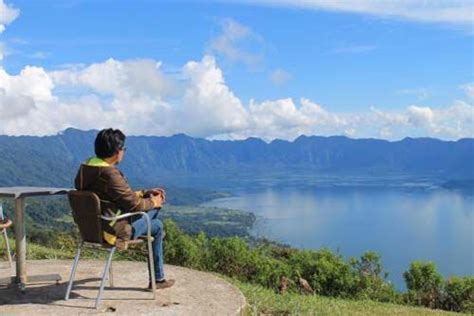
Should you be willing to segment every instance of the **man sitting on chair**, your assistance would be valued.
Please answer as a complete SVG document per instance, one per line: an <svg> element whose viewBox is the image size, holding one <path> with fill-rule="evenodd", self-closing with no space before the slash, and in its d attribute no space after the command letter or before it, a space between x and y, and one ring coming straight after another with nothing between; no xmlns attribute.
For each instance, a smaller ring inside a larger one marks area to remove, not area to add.
<svg viewBox="0 0 474 316"><path fill-rule="evenodd" d="M101 131L97 134L95 141L95 149L96 157L90 158L81 164L75 180L75 186L77 190L91 191L97 194L100 199L101 207L103 215L111 217L126 213L147 211L151 221L151 233L154 238L153 245L153 253L155 269L156 288L160 289L170 287L174 284L174 280L165 278L163 264L163 224L158 218L158 212L165 200L165 192L162 188L136 192L132 191L125 177L116 165L121 162L125 153L125 136L120 130L108 128ZM137 218L132 217L131 221L124 219L110 222L103 220L102 225L105 241L111 245L115 245L119 248L123 248L124 241L137 238L147 233L147 225L145 219L141 217ZM149 286L151 289L151 275Z"/></svg>

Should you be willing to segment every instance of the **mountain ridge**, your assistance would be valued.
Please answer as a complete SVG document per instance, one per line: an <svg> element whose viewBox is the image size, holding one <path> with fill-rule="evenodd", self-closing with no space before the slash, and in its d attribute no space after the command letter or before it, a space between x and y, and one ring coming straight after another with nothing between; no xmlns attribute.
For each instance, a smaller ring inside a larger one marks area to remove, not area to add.
<svg viewBox="0 0 474 316"><path fill-rule="evenodd" d="M405 173L415 175L431 175L447 181L459 179L474 179L474 138L465 138L454 141L446 141L433 138L415 138L407 137L398 141L392 141L371 138L363 139L354 139L343 136L310 136L302 135L292 141L276 139L268 143L258 138L252 137L245 140L211 140L196 138L183 134L178 134L171 136L127 136L127 154L120 168L129 176L133 183L151 183L162 176L185 175L200 175L211 176L216 173L263 172L276 170L291 171L298 170L309 173L353 173L383 175L389 173ZM93 146L97 130L82 131L71 127L53 136L0 136L0 185L70 185L80 163L87 158L94 155Z"/></svg>

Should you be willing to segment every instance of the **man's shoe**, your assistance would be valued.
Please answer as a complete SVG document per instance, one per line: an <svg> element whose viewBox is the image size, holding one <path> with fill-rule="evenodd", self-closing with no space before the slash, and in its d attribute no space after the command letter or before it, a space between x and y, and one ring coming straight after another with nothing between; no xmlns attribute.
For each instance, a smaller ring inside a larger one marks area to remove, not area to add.
<svg viewBox="0 0 474 316"><path fill-rule="evenodd" d="M10 219L6 218L0 220L0 229L4 229L10 227L12 225L12 221Z"/></svg>
<svg viewBox="0 0 474 316"><path fill-rule="evenodd" d="M175 281L174 279L168 279L166 280L160 281L156 281L156 289L163 289L168 288L174 285ZM150 281L148 288L148 289L152 289L152 286Z"/></svg>

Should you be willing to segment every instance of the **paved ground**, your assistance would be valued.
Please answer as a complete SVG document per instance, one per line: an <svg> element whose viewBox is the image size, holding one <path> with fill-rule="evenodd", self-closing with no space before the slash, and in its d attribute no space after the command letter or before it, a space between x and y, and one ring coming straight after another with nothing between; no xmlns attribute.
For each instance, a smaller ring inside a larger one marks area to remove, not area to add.
<svg viewBox="0 0 474 316"><path fill-rule="evenodd" d="M102 306L98 312L94 308L94 301L98 292L99 278L105 262L88 260L81 260L79 264L74 287L69 301L64 301L72 260L36 260L27 262L28 275L60 273L62 280L58 285L52 282L28 285L24 295L17 289L0 284L0 315L86 315L91 314L128 315L134 316L143 315L238 315L242 313L245 305L245 298L239 290L224 280L211 274L175 266L165 265L166 278L173 278L177 281L172 288L157 291L156 300L152 300L152 293L144 289L148 284L148 279L146 263L138 262L113 261L115 288L105 288ZM0 262L0 277L8 277L10 272L6 262Z"/></svg>

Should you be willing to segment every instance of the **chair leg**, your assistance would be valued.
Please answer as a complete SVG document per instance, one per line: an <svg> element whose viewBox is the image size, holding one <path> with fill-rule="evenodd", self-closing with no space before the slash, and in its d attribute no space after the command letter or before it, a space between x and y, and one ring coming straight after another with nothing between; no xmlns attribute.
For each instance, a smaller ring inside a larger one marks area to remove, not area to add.
<svg viewBox="0 0 474 316"><path fill-rule="evenodd" d="M150 267L149 266L151 278L152 291L152 295L154 300L156 299L156 286L155 273L154 262L153 253L152 242L150 238L147 239L149 261Z"/></svg>
<svg viewBox="0 0 474 316"><path fill-rule="evenodd" d="M110 252L107 260L106 265L103 272L101 283L98 295L96 299L95 308L97 309L99 308L104 287L106 278L107 278L107 274L108 274L112 259L116 247L112 247L109 251Z"/></svg>
<svg viewBox="0 0 474 316"><path fill-rule="evenodd" d="M71 292L73 283L79 260L83 243L81 242L77 250L77 252L74 261L73 266L71 270L69 282L65 298L66 302L69 299L70 293Z"/></svg>
<svg viewBox="0 0 474 316"><path fill-rule="evenodd" d="M113 272L113 262L111 261L109 269L109 276L108 278L110 287L112 288L114 287Z"/></svg>
<svg viewBox="0 0 474 316"><path fill-rule="evenodd" d="M11 269L13 269L13 262L11 254L11 252L8 239L7 231L8 230L4 229L2 231L4 239L5 244L5 248L6 250L9 263Z"/></svg>

